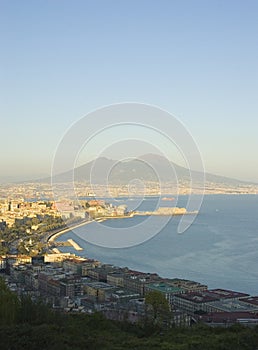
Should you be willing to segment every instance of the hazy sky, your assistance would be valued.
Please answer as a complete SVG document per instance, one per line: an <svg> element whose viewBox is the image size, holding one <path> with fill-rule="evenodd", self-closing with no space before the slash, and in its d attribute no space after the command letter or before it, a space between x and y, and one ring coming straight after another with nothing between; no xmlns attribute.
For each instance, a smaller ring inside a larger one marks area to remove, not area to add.
<svg viewBox="0 0 258 350"><path fill-rule="evenodd" d="M95 1L36 0L0 0L0 57L1 135L0 139L1 153L1 176L35 176L49 173L53 155L59 141L71 124L91 111L104 105L120 102L130 101L156 105L178 117L194 137L201 151L207 171L241 179L258 181L258 97L258 0L240 0L169 1L159 0ZM114 153L119 158L119 146ZM88 157L94 156L92 149Z"/></svg>

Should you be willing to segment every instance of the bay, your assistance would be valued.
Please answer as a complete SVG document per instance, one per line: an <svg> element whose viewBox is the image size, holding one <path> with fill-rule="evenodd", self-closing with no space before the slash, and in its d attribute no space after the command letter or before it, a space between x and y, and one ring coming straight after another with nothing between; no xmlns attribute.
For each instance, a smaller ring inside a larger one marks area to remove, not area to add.
<svg viewBox="0 0 258 350"><path fill-rule="evenodd" d="M225 288L249 293L258 296L258 195L205 195L202 206L196 219L187 231L182 234L177 234L177 227L180 217L175 215L152 239L133 247L120 249L99 247L87 241L84 237L85 233L93 235L108 227L117 230L127 227L133 228L137 225L141 225L146 229L145 221L147 217L135 217L123 219L111 219L98 224L92 223L70 231L61 236L57 240L62 241L72 238L85 250L76 252L72 247L62 247L60 250L97 259L103 262L147 272L155 272L164 277L174 278L174 277L190 279L206 284L211 288ZM138 198L121 198L111 201L116 205L129 204L129 209L146 210L153 210L158 206L175 206L175 201L163 201L159 203L156 197L150 198L146 197L143 201ZM188 198L187 196L180 196L176 205L181 207L185 206ZM159 229L161 218L157 216L153 222Z"/></svg>

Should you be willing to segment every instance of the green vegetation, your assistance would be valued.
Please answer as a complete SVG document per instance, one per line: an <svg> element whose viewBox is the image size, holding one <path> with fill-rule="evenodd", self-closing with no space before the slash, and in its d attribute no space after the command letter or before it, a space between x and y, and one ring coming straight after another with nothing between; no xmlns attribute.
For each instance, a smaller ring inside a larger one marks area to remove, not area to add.
<svg viewBox="0 0 258 350"><path fill-rule="evenodd" d="M39 254L43 253L47 249L46 244L46 240L45 238L48 233L53 231L53 232L67 227L67 225L72 225L77 223L81 221L81 219L77 217L73 217L65 221L59 216L47 215L39 217L25 217L21 219L17 219L12 227L6 227L0 231L0 255L5 255L3 254L9 253L14 249L20 254L24 254L33 256Z"/></svg>
<svg viewBox="0 0 258 350"><path fill-rule="evenodd" d="M170 305L164 295L158 291L151 291L146 294L145 300L147 307L147 314L152 323L159 325L165 324L169 324L169 319L171 319Z"/></svg>
<svg viewBox="0 0 258 350"><path fill-rule="evenodd" d="M25 349L36 350L40 349L63 350L77 349L100 350L122 350L126 349L135 350L152 350L157 349L168 350L255 350L258 346L258 328L251 329L238 325L228 328L211 328L202 325L198 325L191 328L172 328L165 330L156 324L134 325L124 322L117 322L106 320L101 314L97 313L91 316L80 314L63 314L52 310L40 302L34 302L27 296L19 298L8 289L3 280L0 280L0 335L1 349Z"/></svg>

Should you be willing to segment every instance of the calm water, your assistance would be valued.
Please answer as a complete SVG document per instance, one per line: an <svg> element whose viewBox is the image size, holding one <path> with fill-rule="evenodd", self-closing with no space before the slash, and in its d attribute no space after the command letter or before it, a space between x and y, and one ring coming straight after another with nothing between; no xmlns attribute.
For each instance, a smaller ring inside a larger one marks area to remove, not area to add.
<svg viewBox="0 0 258 350"><path fill-rule="evenodd" d="M58 238L61 241L72 237L85 251L78 252L71 248L62 248L63 251L68 251L85 256L92 257L104 262L120 266L125 266L147 272L156 272L164 277L177 277L190 279L208 284L209 288L228 288L249 293L253 295L258 295L258 195L207 195L204 199L200 212L193 225L183 234L177 234L177 225L180 218L176 216L152 239L140 245L131 248L117 249L104 248L95 246L80 238L85 232L94 233L104 229L102 225L117 228L132 226L143 221L147 217L135 217L128 219L115 219L106 221L100 225L90 224L69 232ZM153 210L157 204L157 199L153 198L142 201L139 210ZM181 196L176 206L185 206L187 197ZM174 206L175 202L163 202L162 206ZM132 208L137 205L137 200L130 200ZM158 227L160 218L155 216L155 222ZM123 200L115 204L122 204Z"/></svg>

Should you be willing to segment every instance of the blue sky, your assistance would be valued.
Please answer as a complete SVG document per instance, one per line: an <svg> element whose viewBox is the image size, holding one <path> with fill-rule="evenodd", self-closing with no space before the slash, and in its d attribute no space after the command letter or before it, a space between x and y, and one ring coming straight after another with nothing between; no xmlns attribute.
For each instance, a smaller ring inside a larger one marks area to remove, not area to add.
<svg viewBox="0 0 258 350"><path fill-rule="evenodd" d="M129 101L156 105L178 117L194 137L201 151L207 171L242 179L258 181L258 158L255 153L258 148L258 20L258 1L198 1L163 1L133 1L92 1L2 0L0 4L0 19L1 53L0 57L1 135L1 176L36 176L50 172L52 158L59 141L71 124L91 111L104 105Z"/></svg>

